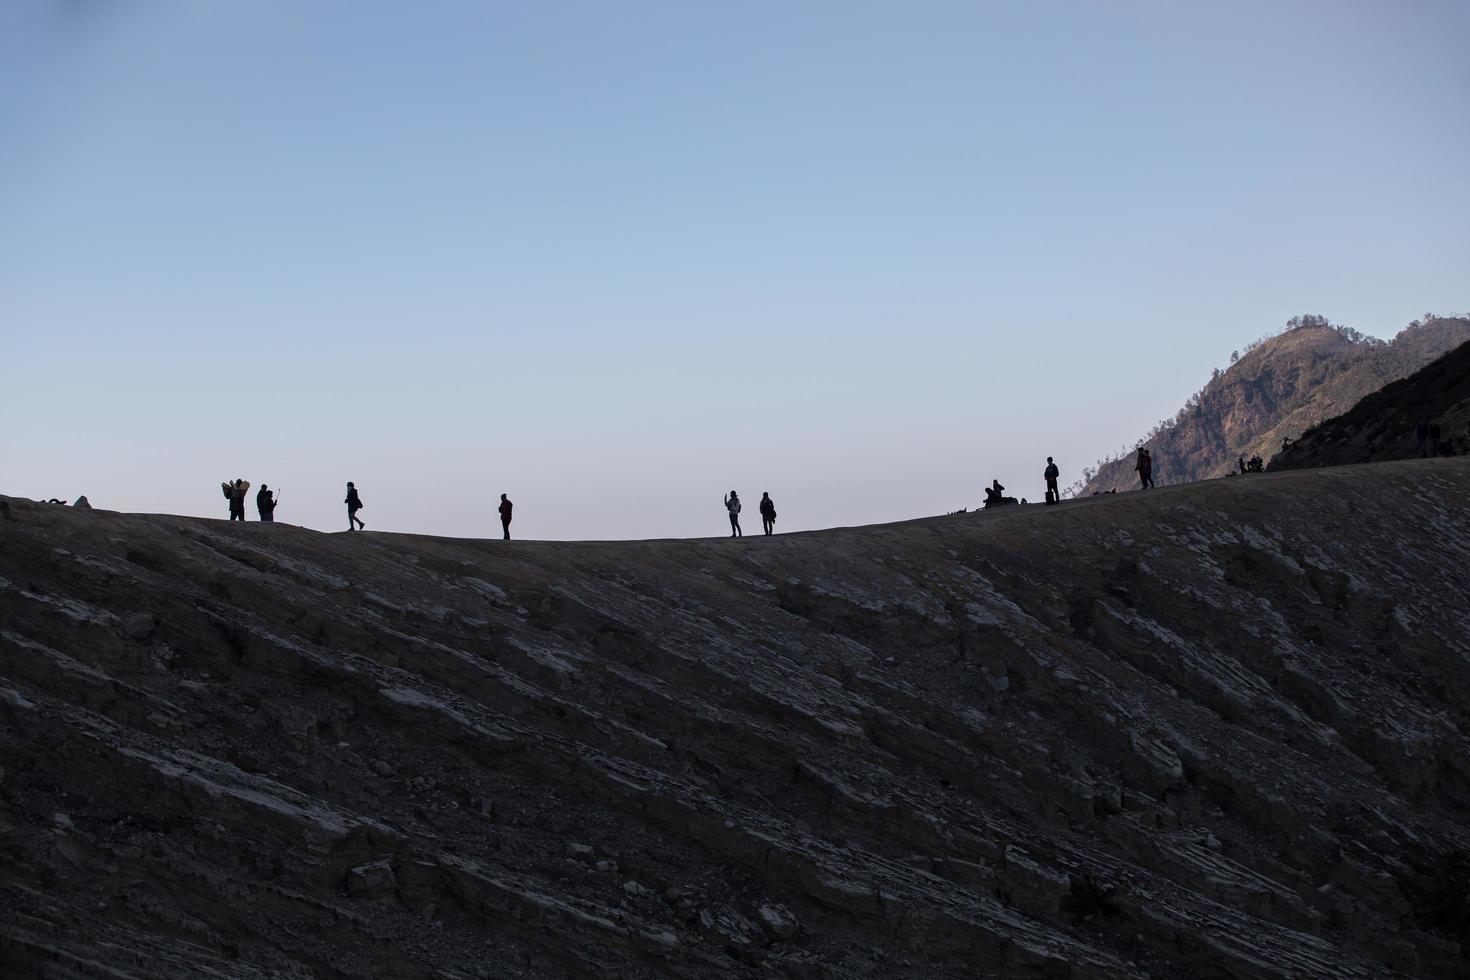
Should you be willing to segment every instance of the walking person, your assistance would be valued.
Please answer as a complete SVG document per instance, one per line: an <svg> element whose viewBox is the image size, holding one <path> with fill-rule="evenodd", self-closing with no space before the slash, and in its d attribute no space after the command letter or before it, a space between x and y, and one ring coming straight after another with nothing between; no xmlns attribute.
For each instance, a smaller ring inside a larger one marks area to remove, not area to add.
<svg viewBox="0 0 1470 980"><path fill-rule="evenodd" d="M764 533L768 536L773 533L773 526L777 515L773 502L770 498L768 492L764 492L759 507L762 518Z"/></svg>
<svg viewBox="0 0 1470 980"><path fill-rule="evenodd" d="M1135 468L1139 475L1142 489L1153 487L1152 470L1152 460L1148 450L1144 448L1139 448Z"/></svg>
<svg viewBox="0 0 1470 980"><path fill-rule="evenodd" d="M503 529L503 540L511 540L509 530L512 518L513 503L508 498L507 494L503 493L500 496L500 502L498 510Z"/></svg>
<svg viewBox="0 0 1470 980"><path fill-rule="evenodd" d="M731 526L731 537L743 537L739 522L739 514L742 506L736 491L732 489L726 497L724 501L728 514Z"/></svg>
<svg viewBox="0 0 1470 980"><path fill-rule="evenodd" d="M1044 471L1044 476L1046 487L1046 504L1058 503L1060 498L1058 486L1059 470L1052 457L1047 457L1047 465Z"/></svg>
<svg viewBox="0 0 1470 980"><path fill-rule="evenodd" d="M365 524L356 515L363 505L357 490L353 482L347 481L347 492L344 502L347 506L349 519L349 531L365 528Z"/></svg>
<svg viewBox="0 0 1470 980"><path fill-rule="evenodd" d="M262 484L256 498L258 512L260 521L265 522L273 522L273 513L278 501L279 494L272 494L269 490L267 485Z"/></svg>

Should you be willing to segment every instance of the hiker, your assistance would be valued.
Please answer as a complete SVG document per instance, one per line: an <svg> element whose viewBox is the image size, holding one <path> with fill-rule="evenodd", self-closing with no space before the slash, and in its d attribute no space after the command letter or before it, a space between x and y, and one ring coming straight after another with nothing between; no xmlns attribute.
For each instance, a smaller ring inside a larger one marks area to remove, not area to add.
<svg viewBox="0 0 1470 980"><path fill-rule="evenodd" d="M1429 422L1422 420L1416 424L1416 435L1421 459L1428 455L1427 451L1429 436Z"/></svg>
<svg viewBox="0 0 1470 980"><path fill-rule="evenodd" d="M365 528L365 523L356 517L357 511L361 509L363 505L353 482L347 481L347 492L344 502L347 506L349 519L349 531Z"/></svg>
<svg viewBox="0 0 1470 980"><path fill-rule="evenodd" d="M226 480L222 485L223 494L229 502L229 521L237 520L245 521L244 498L249 485L242 477L232 482Z"/></svg>
<svg viewBox="0 0 1470 980"><path fill-rule="evenodd" d="M1152 470L1152 460L1148 450L1144 448L1140 448L1136 459L1135 470L1139 473L1141 485L1140 489L1153 487Z"/></svg>
<svg viewBox="0 0 1470 980"><path fill-rule="evenodd" d="M498 510L503 529L503 540L510 540L509 528L511 523L512 517L513 504L508 498L507 494L503 493L500 496L500 502Z"/></svg>
<svg viewBox="0 0 1470 980"><path fill-rule="evenodd" d="M1430 451L1432 456L1437 457L1441 455L1441 428L1438 420L1428 424L1428 436L1430 444Z"/></svg>
<svg viewBox="0 0 1470 980"><path fill-rule="evenodd" d="M1260 473L1264 471L1264 460L1258 455L1253 455L1248 464L1249 472L1256 473Z"/></svg>
<svg viewBox="0 0 1470 980"><path fill-rule="evenodd" d="M278 494L272 494L269 490L267 485L263 484L255 497L260 521L265 522L273 522L273 513L278 501Z"/></svg>
<svg viewBox="0 0 1470 980"><path fill-rule="evenodd" d="M1239 472L1242 476L1247 473L1247 468L1246 461L1243 455L1240 455L1238 462Z"/></svg>
<svg viewBox="0 0 1470 980"><path fill-rule="evenodd" d="M731 490L724 501L728 514L732 530L731 537L738 537L743 536L739 522L739 516L741 505L736 490Z"/></svg>
<svg viewBox="0 0 1470 980"><path fill-rule="evenodd" d="M1044 471L1044 477L1046 485L1046 504L1052 504L1058 503L1060 498L1058 486L1059 470L1052 457L1047 457L1047 465Z"/></svg>
<svg viewBox="0 0 1470 980"><path fill-rule="evenodd" d="M770 536L773 532L773 526L777 515L773 502L770 498L768 492L764 492L759 507L765 535Z"/></svg>

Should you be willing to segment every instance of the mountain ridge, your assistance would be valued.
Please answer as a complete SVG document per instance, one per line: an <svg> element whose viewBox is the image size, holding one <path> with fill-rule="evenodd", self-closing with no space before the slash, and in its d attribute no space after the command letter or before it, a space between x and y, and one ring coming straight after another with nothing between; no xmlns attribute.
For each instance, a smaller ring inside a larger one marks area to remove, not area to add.
<svg viewBox="0 0 1470 980"><path fill-rule="evenodd" d="M1416 458L1428 455L1462 456L1470 452L1470 342L1465 343L1407 377L1394 382L1369 395L1342 414L1317 424L1271 460L1269 468L1275 470ZM1426 443L1419 439L1419 425L1426 427ZM1440 443L1436 448L1432 437L1437 428Z"/></svg>
<svg viewBox="0 0 1470 980"><path fill-rule="evenodd" d="M0 534L0 973L70 977L434 976L813 977L1125 977L1452 976L1464 972L1470 905L1460 874L1470 801L1470 657L1462 615L1470 556L1470 461L1432 460L1285 473L793 537L604 543L470 541L75 510L15 499Z"/></svg>
<svg viewBox="0 0 1470 980"><path fill-rule="evenodd" d="M1280 450L1284 439L1297 437L1316 424L1348 410L1362 398L1392 382L1405 377L1470 339L1470 318L1425 315L1385 342L1315 316L1294 317L1283 331L1256 341L1224 371L1216 370L1209 381L1170 419L1163 420L1133 446L1148 445L1154 460L1154 479L1171 484L1220 476L1236 470L1240 457L1269 459ZM1137 487L1131 451L1087 469L1076 492L1079 496Z"/></svg>

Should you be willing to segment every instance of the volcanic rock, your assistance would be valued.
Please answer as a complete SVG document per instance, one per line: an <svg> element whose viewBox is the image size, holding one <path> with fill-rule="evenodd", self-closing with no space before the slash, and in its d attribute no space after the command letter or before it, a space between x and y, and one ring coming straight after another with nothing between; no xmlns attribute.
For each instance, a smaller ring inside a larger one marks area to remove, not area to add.
<svg viewBox="0 0 1470 980"><path fill-rule="evenodd" d="M490 542L388 534L323 534L277 525L77 511L8 498L20 519L0 525L0 975L56 977L1018 977L1457 977L1470 966L1470 618L1470 460L1444 459L1303 470L898 524L761 538L609 543Z"/></svg>

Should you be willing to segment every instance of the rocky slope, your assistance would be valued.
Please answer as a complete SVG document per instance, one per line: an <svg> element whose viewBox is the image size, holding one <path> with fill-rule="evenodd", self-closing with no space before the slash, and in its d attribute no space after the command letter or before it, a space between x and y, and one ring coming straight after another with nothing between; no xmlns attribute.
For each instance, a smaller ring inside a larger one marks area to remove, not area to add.
<svg viewBox="0 0 1470 980"><path fill-rule="evenodd" d="M1413 323L1387 343L1334 327L1321 317L1295 318L1287 331L1256 344L1226 370L1217 374L1189 403L1157 431L1144 438L1155 460L1155 480L1160 483L1177 483L1222 476L1234 470L1240 456L1268 459L1282 448L1283 437L1296 438L1311 427L1341 413L1384 385L1407 376L1470 339L1470 318L1432 317ZM1078 495L1138 487L1132 454L1099 464Z"/></svg>
<svg viewBox="0 0 1470 980"><path fill-rule="evenodd" d="M1353 408L1308 430L1303 437L1272 459L1270 469L1290 469L1394 459L1419 458L1423 453L1416 433L1419 422L1438 423L1443 455L1464 455L1470 452L1470 343L1464 344L1409 376L1366 397Z"/></svg>
<svg viewBox="0 0 1470 980"><path fill-rule="evenodd" d="M36 977L1290 977L1463 976L1470 965L1470 744L1470 459L1266 474L1065 503L771 538L583 544L454 540L74 510L11 499L15 521L0 521L0 975Z"/></svg>

